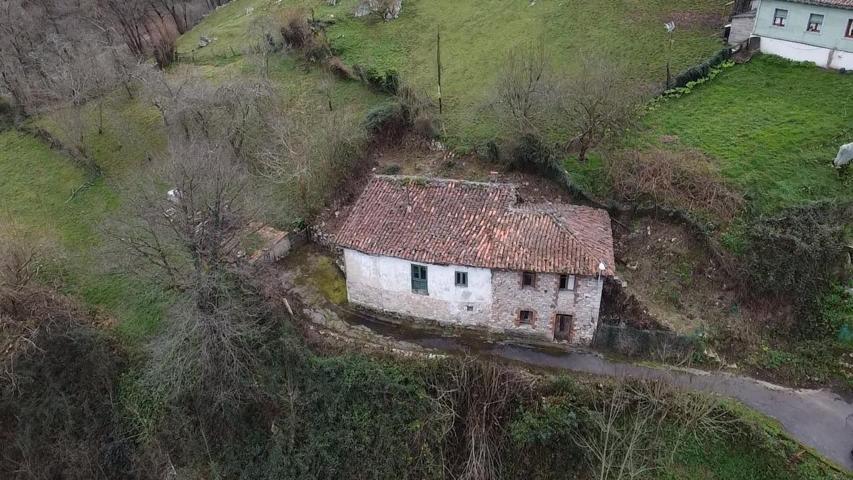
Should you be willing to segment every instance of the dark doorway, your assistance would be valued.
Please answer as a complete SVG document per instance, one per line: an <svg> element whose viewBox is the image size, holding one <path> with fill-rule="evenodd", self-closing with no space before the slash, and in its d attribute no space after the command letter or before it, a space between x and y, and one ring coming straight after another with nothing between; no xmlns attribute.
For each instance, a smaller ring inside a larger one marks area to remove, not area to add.
<svg viewBox="0 0 853 480"><path fill-rule="evenodd" d="M573 326L573 318L571 315L557 314L556 316L554 328L554 339L560 341L571 341L572 330Z"/></svg>

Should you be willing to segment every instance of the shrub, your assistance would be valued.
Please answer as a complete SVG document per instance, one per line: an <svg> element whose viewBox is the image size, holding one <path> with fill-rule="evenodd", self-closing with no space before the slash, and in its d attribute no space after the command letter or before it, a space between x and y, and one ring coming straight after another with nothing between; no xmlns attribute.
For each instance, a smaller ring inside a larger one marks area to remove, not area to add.
<svg viewBox="0 0 853 480"><path fill-rule="evenodd" d="M508 159L510 167L525 171L532 171L547 174L554 165L555 161L554 153L550 147L546 145L542 138L535 134L529 133L521 136L510 146L511 157Z"/></svg>
<svg viewBox="0 0 853 480"><path fill-rule="evenodd" d="M395 99L400 105L406 122L416 134L427 139L433 139L438 137L439 131L438 121L435 116L436 106L430 97L419 90L407 84L402 84L397 88Z"/></svg>
<svg viewBox="0 0 853 480"><path fill-rule="evenodd" d="M731 58L733 51L729 48L723 48L714 55L698 65L693 66L675 76L672 80L671 88L677 88L684 87L690 82L697 81L708 76L714 68Z"/></svg>
<svg viewBox="0 0 853 480"><path fill-rule="evenodd" d="M400 85L400 78L399 73L392 69L384 72L380 72L373 68L365 68L360 65L355 65L353 68L358 78L372 88L380 92L395 95Z"/></svg>
<svg viewBox="0 0 853 480"><path fill-rule="evenodd" d="M39 287L26 287L26 294L10 304L7 297L0 295L0 369L3 373L0 385L0 478L129 478L131 471L131 447L120 433L112 405L124 359L116 344L89 324L85 314L71 302L53 292Z"/></svg>
<svg viewBox="0 0 853 480"><path fill-rule="evenodd" d="M164 69L174 63L177 58L177 33L168 27L159 28L159 34L156 39L152 39L152 50L156 63L159 68Z"/></svg>
<svg viewBox="0 0 853 480"><path fill-rule="evenodd" d="M383 135L387 137L399 137L409 126L402 108L398 103L386 103L373 107L368 111L365 122L365 127L368 132L374 136Z"/></svg>
<svg viewBox="0 0 853 480"><path fill-rule="evenodd" d="M399 165L395 164L385 166L382 170L382 174L387 175L397 175L401 172L401 168Z"/></svg>
<svg viewBox="0 0 853 480"><path fill-rule="evenodd" d="M823 335L836 333L830 330L835 326L825 324L822 320L819 298L837 278L843 274L838 267L844 265L845 227L853 216L853 202L834 204L827 201L805 206L789 208L773 216L762 216L747 227L745 232L744 273L754 293L788 296L794 299L800 318L799 325L801 332L811 335Z"/></svg>
<svg viewBox="0 0 853 480"><path fill-rule="evenodd" d="M311 45L313 38L313 32L308 22L306 12L300 8L291 8L284 10L280 15L281 23L280 32L287 48L300 49Z"/></svg>
<svg viewBox="0 0 853 480"><path fill-rule="evenodd" d="M0 95L0 131L10 128L14 126L16 114L10 100Z"/></svg>
<svg viewBox="0 0 853 480"><path fill-rule="evenodd" d="M340 57L334 56L327 59L327 66L331 72L341 79L346 80L352 80L357 79L355 72L340 59Z"/></svg>
<svg viewBox="0 0 853 480"><path fill-rule="evenodd" d="M729 221L742 209L744 201L741 195L722 180L711 160L699 152L691 151L675 152L664 150L656 150L648 152L628 151L605 156L605 167L611 179L614 192L622 201L633 202L650 201L658 205L708 213L719 219Z"/></svg>

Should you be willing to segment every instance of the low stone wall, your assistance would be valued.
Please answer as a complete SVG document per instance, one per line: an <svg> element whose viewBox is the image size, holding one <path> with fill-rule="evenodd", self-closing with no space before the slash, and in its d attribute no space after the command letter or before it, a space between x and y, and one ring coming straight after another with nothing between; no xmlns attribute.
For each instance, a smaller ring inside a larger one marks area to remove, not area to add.
<svg viewBox="0 0 853 480"><path fill-rule="evenodd" d="M697 338L679 335L671 331L655 330L644 330L632 328L624 324L610 325L602 323L598 325L592 344L594 348L632 357L648 359L659 361L682 362L690 359L700 346Z"/></svg>

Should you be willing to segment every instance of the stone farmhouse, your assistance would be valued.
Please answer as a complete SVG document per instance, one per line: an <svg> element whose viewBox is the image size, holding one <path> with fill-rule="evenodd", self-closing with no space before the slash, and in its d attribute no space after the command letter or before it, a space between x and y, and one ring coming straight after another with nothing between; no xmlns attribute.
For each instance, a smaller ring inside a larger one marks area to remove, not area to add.
<svg viewBox="0 0 853 480"><path fill-rule="evenodd" d="M590 344L597 326L604 278L615 274L610 216L603 210L574 205L525 203L511 184L390 176L373 176L337 235L337 244L343 249L349 301L353 304L393 314L577 344Z"/></svg>
<svg viewBox="0 0 853 480"><path fill-rule="evenodd" d="M729 44L738 44L748 40L754 49L756 42L761 52L780 56L791 60L812 62L821 67L828 68L853 70L853 0L754 0L749 3L748 9L733 16L729 38Z"/></svg>

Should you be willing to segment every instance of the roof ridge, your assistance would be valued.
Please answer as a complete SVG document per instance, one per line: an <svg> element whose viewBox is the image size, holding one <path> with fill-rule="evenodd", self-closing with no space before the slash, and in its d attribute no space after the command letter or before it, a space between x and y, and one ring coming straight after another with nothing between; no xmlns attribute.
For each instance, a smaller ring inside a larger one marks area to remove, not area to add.
<svg viewBox="0 0 853 480"><path fill-rule="evenodd" d="M516 190L516 185L509 182L485 182L461 179L442 178L413 175L396 175L374 174L373 178L384 180L409 181L416 183L422 183L426 185L431 184L447 184L451 183L475 186L489 187L494 188L498 187L509 188Z"/></svg>

